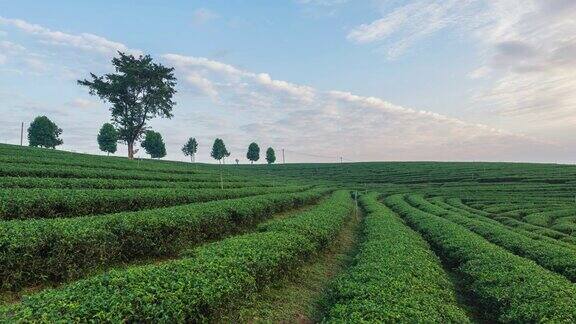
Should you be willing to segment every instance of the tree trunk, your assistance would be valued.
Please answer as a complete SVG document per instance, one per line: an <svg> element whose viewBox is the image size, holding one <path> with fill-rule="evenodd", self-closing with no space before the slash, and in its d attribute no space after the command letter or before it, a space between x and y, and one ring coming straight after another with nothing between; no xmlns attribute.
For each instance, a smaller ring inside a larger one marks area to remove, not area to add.
<svg viewBox="0 0 576 324"><path fill-rule="evenodd" d="M220 166L220 179L221 187L222 191L224 189L223 184L223 180L222 167L222 163Z"/></svg>
<svg viewBox="0 0 576 324"><path fill-rule="evenodd" d="M128 142L128 156L129 160L133 160L134 156L134 142Z"/></svg>

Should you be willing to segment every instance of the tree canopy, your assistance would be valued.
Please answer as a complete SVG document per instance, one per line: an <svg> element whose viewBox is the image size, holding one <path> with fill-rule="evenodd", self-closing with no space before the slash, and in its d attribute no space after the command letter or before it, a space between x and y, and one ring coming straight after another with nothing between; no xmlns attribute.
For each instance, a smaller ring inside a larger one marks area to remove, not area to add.
<svg viewBox="0 0 576 324"><path fill-rule="evenodd" d="M249 146L248 148L247 155L246 154L247 159L251 161L251 163L252 163L259 160L260 149L256 142L252 142Z"/></svg>
<svg viewBox="0 0 576 324"><path fill-rule="evenodd" d="M211 153L211 156L215 159L219 161L220 161L224 158L230 155L222 139L218 138L214 141L214 142Z"/></svg>
<svg viewBox="0 0 576 324"><path fill-rule="evenodd" d="M136 57L119 52L119 57L113 58L112 63L116 72L99 76L91 73L91 80L78 80L78 84L89 88L90 94L96 95L106 102L110 103L111 119L118 132L118 138L128 144L128 157L133 159L134 151L134 143L140 140L146 130L147 122L156 117L172 118L173 107L176 103L172 99L175 93L176 79L173 74L174 68L169 68L154 62L149 55Z"/></svg>
<svg viewBox="0 0 576 324"><path fill-rule="evenodd" d="M34 120L30 125L28 129L28 136L29 146L37 147L54 148L59 145L63 144L63 140L58 137L62 134L62 129L60 128L46 116L37 116Z"/></svg>
<svg viewBox="0 0 576 324"><path fill-rule="evenodd" d="M269 147L266 152L266 160L268 164L273 164L276 160L275 152L273 148L271 147Z"/></svg>
<svg viewBox="0 0 576 324"><path fill-rule="evenodd" d="M141 144L141 145L149 155L153 158L161 158L166 156L166 149L165 144L162 137L160 133L150 130L145 132L145 137Z"/></svg>
<svg viewBox="0 0 576 324"><path fill-rule="evenodd" d="M117 150L118 133L112 124L106 122L101 128L97 137L98 144L101 151L114 154Z"/></svg>
<svg viewBox="0 0 576 324"><path fill-rule="evenodd" d="M194 162L195 156L195 155L197 152L198 143L197 142L195 138L189 138L189 139L185 145L183 146L182 151L183 152L185 156L189 156L191 157L191 161Z"/></svg>

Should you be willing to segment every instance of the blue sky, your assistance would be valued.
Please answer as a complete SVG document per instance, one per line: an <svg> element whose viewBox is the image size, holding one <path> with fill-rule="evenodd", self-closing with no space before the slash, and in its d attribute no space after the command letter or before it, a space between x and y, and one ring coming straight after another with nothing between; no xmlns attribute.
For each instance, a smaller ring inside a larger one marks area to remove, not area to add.
<svg viewBox="0 0 576 324"><path fill-rule="evenodd" d="M215 136L223 137L236 157L244 159L246 145L255 139L264 147L286 148L292 152L290 161L331 161L342 155L352 161L373 160L492 160L572 162L575 149L571 149L576 101L576 47L575 5L569 0L402 0L173 1L0 1L0 113L7 118L7 126L0 130L0 142L18 142L18 125L44 113L64 128L64 149L98 153L95 135L100 125L109 118L106 105L73 82L91 72L102 73L110 71L109 61L116 50L150 54L157 60L176 67L179 81L175 119L153 121L151 125L165 136L170 159L183 159L178 150L188 136L197 136L200 142L200 161L210 161L208 151ZM316 154L327 158L310 158L303 154Z"/></svg>

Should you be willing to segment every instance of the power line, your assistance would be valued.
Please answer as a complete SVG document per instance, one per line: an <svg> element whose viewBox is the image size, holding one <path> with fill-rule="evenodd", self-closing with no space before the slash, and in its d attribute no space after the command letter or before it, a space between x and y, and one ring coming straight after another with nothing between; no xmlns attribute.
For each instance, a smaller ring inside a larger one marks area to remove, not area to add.
<svg viewBox="0 0 576 324"><path fill-rule="evenodd" d="M288 149L284 150L288 153L292 153L292 154L310 157L316 158L320 158L333 160L338 161L354 162L354 161L347 159L341 156L328 156L315 154L299 152L291 150L286 150Z"/></svg>

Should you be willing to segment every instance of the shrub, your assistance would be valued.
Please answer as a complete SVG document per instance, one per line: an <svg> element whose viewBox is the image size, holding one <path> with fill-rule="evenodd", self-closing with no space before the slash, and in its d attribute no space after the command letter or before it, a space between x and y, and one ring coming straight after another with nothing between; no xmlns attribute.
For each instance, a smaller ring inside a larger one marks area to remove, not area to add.
<svg viewBox="0 0 576 324"><path fill-rule="evenodd" d="M279 280L296 270L298 266L323 248L325 243L334 239L353 209L353 204L347 192L339 192L316 207L281 223L288 222L296 227L269 225L264 231L233 237L200 247L189 253L190 257L157 265L139 266L120 271L113 271L68 285L60 289L48 290L26 298L21 303L2 310L0 314L0 321L22 321L39 320L47 322L59 321L88 322L208 322L220 311L233 306L236 301L259 291L272 282ZM313 237L303 233L319 233Z"/></svg>
<svg viewBox="0 0 576 324"><path fill-rule="evenodd" d="M236 199L126 213L64 219L50 219L0 222L0 245L3 249L0 255L0 273L1 287L5 289L17 289L21 286L44 282L59 282L79 277L88 272L118 262L125 262L145 257L165 256L174 255L183 247L222 237L249 227L277 212L290 209L316 200L327 192L325 188L298 193L279 193Z"/></svg>
<svg viewBox="0 0 576 324"><path fill-rule="evenodd" d="M405 202L402 195L394 195L385 200L387 205L402 216L410 225L423 235L441 257L445 261L456 270L468 292L484 313L491 316L490 320L502 322L530 323L537 322L576 322L576 286L565 278L542 268L533 262L513 254L487 241L480 236L446 219L421 211Z"/></svg>
<svg viewBox="0 0 576 324"><path fill-rule="evenodd" d="M360 203L365 211L363 238L353 264L346 273L335 281L331 295L331 306L326 321L339 323L346 322L352 323L367 322L436 322L441 323L452 322L463 323L469 321L465 313L457 304L454 288L438 259L427 244L419 235L409 228L391 211L376 200L377 195L371 194L360 198Z"/></svg>

